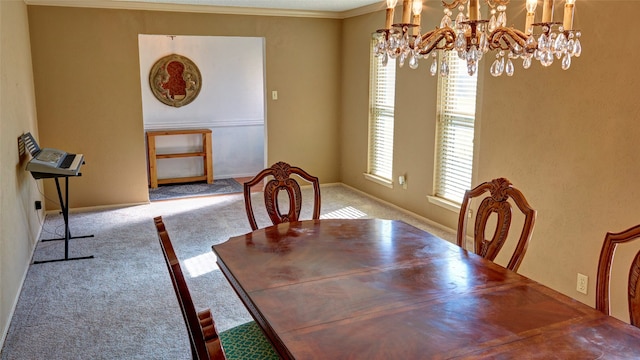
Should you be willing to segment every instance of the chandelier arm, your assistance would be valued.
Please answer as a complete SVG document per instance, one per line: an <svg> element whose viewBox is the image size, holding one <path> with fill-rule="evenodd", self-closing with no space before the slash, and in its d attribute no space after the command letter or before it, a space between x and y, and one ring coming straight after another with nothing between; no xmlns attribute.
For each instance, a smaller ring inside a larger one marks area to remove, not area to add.
<svg viewBox="0 0 640 360"><path fill-rule="evenodd" d="M526 43L528 36L521 31L513 28L499 27L494 30L488 37L489 43L489 49L492 50L500 49L501 50L513 50L514 46L509 39L516 43L523 49L529 53L529 50ZM506 47L503 47L501 41L504 42Z"/></svg>
<svg viewBox="0 0 640 360"><path fill-rule="evenodd" d="M442 0L442 3L443 7L450 9L453 9L457 7L466 3L468 1L466 0L453 0L450 4L448 3L444 0Z"/></svg>
<svg viewBox="0 0 640 360"><path fill-rule="evenodd" d="M506 6L509 4L510 0L485 0L485 3L492 8L494 8L499 5L503 5Z"/></svg>
<svg viewBox="0 0 640 360"><path fill-rule="evenodd" d="M452 50L454 46L455 40L455 31L449 27L443 28L437 28L429 32L422 35L418 43L419 53L422 55L426 55L432 52L434 49L439 50ZM442 41L444 39L444 45L438 46Z"/></svg>

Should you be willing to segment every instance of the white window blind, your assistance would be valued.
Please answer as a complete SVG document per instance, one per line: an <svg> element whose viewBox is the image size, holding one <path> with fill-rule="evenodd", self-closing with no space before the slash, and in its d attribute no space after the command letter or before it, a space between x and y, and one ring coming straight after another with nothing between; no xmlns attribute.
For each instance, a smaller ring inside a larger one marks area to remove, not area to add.
<svg viewBox="0 0 640 360"><path fill-rule="evenodd" d="M449 67L449 76L439 77L439 98L437 136L435 196L461 204L465 191L470 188L473 162L473 146L476 103L477 75L469 76L466 67L466 62L460 60L455 52L451 51L446 53Z"/></svg>
<svg viewBox="0 0 640 360"><path fill-rule="evenodd" d="M370 65L370 98L369 125L368 174L390 182L392 181L393 143L394 121L395 83L395 74L396 68L394 59L390 59L385 67L381 59L373 54L376 43L375 37L371 42L370 53L371 62Z"/></svg>

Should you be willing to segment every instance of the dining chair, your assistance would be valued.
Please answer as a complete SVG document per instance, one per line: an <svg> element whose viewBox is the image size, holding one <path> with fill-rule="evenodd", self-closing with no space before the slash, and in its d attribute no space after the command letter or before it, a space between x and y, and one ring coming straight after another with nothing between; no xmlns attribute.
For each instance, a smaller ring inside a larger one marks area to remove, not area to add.
<svg viewBox="0 0 640 360"><path fill-rule="evenodd" d="M281 223L298 221L300 214L302 203L302 199L300 185L296 179L297 177L305 180L313 185L314 197L312 219L319 219L320 214L321 198L319 182L318 178L311 175L299 167L292 166L284 162L277 162L270 167L263 170L249 181L244 183L244 192L245 208L252 230L258 229L251 197L252 187L263 182L265 178L271 178L264 186L263 192L266 211L273 225L276 225ZM289 199L287 213L283 214L280 207L278 195L281 190L286 191ZM291 177L291 175L296 175L296 177Z"/></svg>
<svg viewBox="0 0 640 360"><path fill-rule="evenodd" d="M634 240L640 239L640 225L637 225L618 233L607 232L600 254L597 276L596 289L596 308L608 316L610 313L610 281L614 255L619 244L630 242ZM640 251L638 251L635 256L631 264L627 281L627 294L630 324L640 328Z"/></svg>
<svg viewBox="0 0 640 360"><path fill-rule="evenodd" d="M184 319L189 336L192 355L193 360L272 359L279 359L279 357L257 324L253 321L240 325L228 330L218 333L210 309L196 311L186 281L161 215L154 218L159 240L173 285Z"/></svg>
<svg viewBox="0 0 640 360"><path fill-rule="evenodd" d="M473 232L473 247L475 253L493 262L507 240L512 220L512 206L509 200L513 201L524 217L521 231L512 255L506 268L517 271L524 257L533 230L537 212L529 204L521 191L512 186L511 182L504 178L497 178L481 184L472 189L465 192L459 215L457 234L457 244L462 247L466 247L467 229L467 222L471 208L470 204L473 199L480 201L475 211L475 220ZM485 231L489 220L493 214L497 215L493 236L489 240L485 236Z"/></svg>

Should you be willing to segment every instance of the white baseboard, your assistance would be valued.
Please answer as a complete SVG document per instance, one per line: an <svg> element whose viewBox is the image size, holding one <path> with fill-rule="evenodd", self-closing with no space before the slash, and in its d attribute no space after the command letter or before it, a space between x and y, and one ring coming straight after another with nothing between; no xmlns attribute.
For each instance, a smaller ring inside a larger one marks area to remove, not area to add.
<svg viewBox="0 0 640 360"><path fill-rule="evenodd" d="M456 230L452 229L434 221L407 210L389 202L385 201L365 192L350 186L343 183L339 183L339 185L349 188L349 189L359 193L370 198L380 202L397 210L411 216L416 218L434 227L444 231L450 232L455 234Z"/></svg>

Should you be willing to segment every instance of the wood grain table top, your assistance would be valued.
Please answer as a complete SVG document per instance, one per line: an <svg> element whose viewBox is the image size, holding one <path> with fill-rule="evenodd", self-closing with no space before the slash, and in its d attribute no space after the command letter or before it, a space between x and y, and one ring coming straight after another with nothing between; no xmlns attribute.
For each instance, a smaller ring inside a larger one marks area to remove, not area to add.
<svg viewBox="0 0 640 360"><path fill-rule="evenodd" d="M288 359L515 359L561 359L640 358L640 330L518 274L466 251L457 246L401 221L373 219L352 220L315 220L282 224L258 230L213 246L221 270L283 358Z"/></svg>

